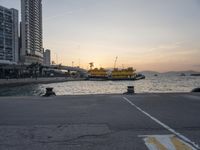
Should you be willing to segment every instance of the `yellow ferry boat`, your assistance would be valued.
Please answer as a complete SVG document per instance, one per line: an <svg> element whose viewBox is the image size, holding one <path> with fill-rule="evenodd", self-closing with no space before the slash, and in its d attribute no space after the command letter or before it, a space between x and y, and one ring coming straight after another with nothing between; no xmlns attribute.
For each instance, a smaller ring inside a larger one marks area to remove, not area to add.
<svg viewBox="0 0 200 150"><path fill-rule="evenodd" d="M88 79L91 80L95 80L99 81L104 80L136 80L145 79L145 76L141 75L136 73L136 69L135 71L134 69L130 67L131 68L123 69L119 69L115 68L114 70L110 72L111 71L106 70L103 68L98 69L98 68L92 69L91 68L88 72Z"/></svg>
<svg viewBox="0 0 200 150"><path fill-rule="evenodd" d="M137 76L136 71L137 70L135 70L131 67L130 67L126 69L120 69L116 68L111 72L110 79L113 80L132 80L136 79Z"/></svg>
<svg viewBox="0 0 200 150"><path fill-rule="evenodd" d="M88 72L89 79L90 78L105 79L109 78L108 77L108 75L107 70L106 70L103 68L97 69L99 68L94 68L96 69L90 69Z"/></svg>
<svg viewBox="0 0 200 150"><path fill-rule="evenodd" d="M88 79L91 80L136 80L145 79L145 76L140 74L137 74L135 69L134 69L131 67L124 69L119 69L115 67L114 68L111 72L111 70L106 70L103 68L98 69L98 68L93 69L94 63L93 62L89 63L90 65L90 70L88 72ZM118 57L116 57L115 65L113 66L116 66L116 62Z"/></svg>

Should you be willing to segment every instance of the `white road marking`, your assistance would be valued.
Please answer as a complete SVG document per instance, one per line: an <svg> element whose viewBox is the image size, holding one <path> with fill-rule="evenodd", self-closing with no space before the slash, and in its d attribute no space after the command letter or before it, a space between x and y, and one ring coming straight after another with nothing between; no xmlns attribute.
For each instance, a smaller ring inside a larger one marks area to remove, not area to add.
<svg viewBox="0 0 200 150"><path fill-rule="evenodd" d="M131 105L144 114L157 123L172 133L184 141L189 144L194 148L198 150L200 150L200 147L195 143L183 135L177 132L173 129L171 128L167 125L157 119L146 112L132 102L127 98L125 97L122 98L125 100Z"/></svg>

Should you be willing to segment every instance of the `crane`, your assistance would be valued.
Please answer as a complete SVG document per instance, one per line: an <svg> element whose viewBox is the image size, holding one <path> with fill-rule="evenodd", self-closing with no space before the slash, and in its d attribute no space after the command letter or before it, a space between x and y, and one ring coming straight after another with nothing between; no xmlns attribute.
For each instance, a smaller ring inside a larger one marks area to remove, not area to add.
<svg viewBox="0 0 200 150"><path fill-rule="evenodd" d="M117 62L118 58L118 56L117 56L114 63L114 69L116 69Z"/></svg>

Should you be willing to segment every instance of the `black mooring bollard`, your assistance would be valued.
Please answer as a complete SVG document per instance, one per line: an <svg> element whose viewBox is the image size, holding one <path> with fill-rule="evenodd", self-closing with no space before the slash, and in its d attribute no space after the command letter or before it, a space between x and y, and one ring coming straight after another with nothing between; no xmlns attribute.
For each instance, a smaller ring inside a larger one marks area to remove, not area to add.
<svg viewBox="0 0 200 150"><path fill-rule="evenodd" d="M56 96L56 94L53 90L53 88L49 87L47 89L46 87L46 92L44 96L46 97L55 96Z"/></svg>
<svg viewBox="0 0 200 150"><path fill-rule="evenodd" d="M135 93L134 86L128 86L127 91L128 94L134 94Z"/></svg>
<svg viewBox="0 0 200 150"><path fill-rule="evenodd" d="M199 92L198 93L200 92L200 88L196 88L194 89L190 92L195 93Z"/></svg>
<svg viewBox="0 0 200 150"><path fill-rule="evenodd" d="M128 86L127 88L127 92L123 94L134 94L135 93L134 86Z"/></svg>

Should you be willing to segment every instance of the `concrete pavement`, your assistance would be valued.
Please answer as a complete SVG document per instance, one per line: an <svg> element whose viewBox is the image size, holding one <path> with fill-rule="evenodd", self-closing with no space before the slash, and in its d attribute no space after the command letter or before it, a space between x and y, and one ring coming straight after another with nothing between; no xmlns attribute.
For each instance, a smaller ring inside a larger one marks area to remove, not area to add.
<svg viewBox="0 0 200 150"><path fill-rule="evenodd" d="M76 150L147 150L162 149L166 150L170 149L187 150L199 149L200 141L200 94L183 93L181 94L137 94L132 96L124 95L99 95L77 96L62 96L46 98L36 97L15 97L17 98L4 97L0 98L0 150L41 150L63 150L65 149Z"/></svg>

